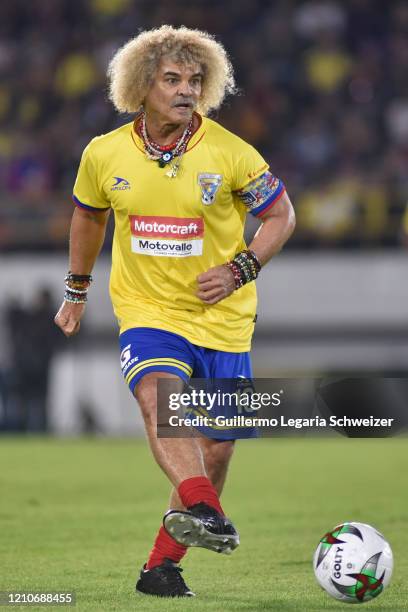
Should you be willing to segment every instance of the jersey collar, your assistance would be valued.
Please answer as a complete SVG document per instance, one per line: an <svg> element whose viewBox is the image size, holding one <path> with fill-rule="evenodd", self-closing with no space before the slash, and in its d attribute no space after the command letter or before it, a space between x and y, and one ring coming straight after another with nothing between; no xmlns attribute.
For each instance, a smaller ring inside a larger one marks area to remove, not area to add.
<svg viewBox="0 0 408 612"><path fill-rule="evenodd" d="M196 130L192 135L189 141L186 149L186 153L192 149L201 141L205 134L205 119L199 113L195 112L193 113L198 120L198 126Z"/></svg>

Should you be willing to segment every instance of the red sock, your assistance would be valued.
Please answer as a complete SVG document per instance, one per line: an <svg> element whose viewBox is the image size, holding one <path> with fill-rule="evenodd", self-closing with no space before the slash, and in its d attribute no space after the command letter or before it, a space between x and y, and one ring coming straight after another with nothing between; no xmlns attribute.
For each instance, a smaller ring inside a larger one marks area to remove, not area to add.
<svg viewBox="0 0 408 612"><path fill-rule="evenodd" d="M176 542L166 531L162 525L159 531L148 559L146 566L147 570L162 564L165 558L170 559L176 563L180 561L187 551L188 548Z"/></svg>
<svg viewBox="0 0 408 612"><path fill-rule="evenodd" d="M188 508L201 502L205 503L215 509L220 513L224 515L217 492L210 480L206 477L198 476L200 477L193 477L185 480L178 486L178 494L184 506Z"/></svg>

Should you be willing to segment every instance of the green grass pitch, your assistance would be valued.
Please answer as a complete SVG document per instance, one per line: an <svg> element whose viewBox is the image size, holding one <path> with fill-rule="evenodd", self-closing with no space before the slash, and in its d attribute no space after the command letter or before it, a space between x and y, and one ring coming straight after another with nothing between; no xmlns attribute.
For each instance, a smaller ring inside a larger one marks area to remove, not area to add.
<svg viewBox="0 0 408 612"><path fill-rule="evenodd" d="M198 596L190 600L162 600L134 593L134 583L165 510L169 487L165 477L154 464L144 440L79 439L75 440L1 438L0 443L0 590L76 591L77 603L74 611L136 610L184 611L337 610L348 607L330 598L315 583L311 563L313 552L322 534L341 521L352 520L370 523L384 533L393 548L395 567L391 585L378 599L364 605L364 609L408 610L408 485L408 438L361 440L336 437L322 439L302 438L244 441L238 442L223 500L224 507L240 530L242 546L230 557L196 549L190 551L183 563L185 580ZM30 610L44 610L48 608L30 605Z"/></svg>

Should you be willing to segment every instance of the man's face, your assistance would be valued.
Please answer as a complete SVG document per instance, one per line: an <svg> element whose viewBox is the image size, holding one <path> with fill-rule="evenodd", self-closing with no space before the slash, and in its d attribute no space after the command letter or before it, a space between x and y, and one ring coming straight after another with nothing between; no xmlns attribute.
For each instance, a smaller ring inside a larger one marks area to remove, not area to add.
<svg viewBox="0 0 408 612"><path fill-rule="evenodd" d="M167 58L162 58L152 84L144 101L144 105L147 115L153 116L172 123L188 123L196 106L201 94L203 73L199 64L186 65L176 63Z"/></svg>

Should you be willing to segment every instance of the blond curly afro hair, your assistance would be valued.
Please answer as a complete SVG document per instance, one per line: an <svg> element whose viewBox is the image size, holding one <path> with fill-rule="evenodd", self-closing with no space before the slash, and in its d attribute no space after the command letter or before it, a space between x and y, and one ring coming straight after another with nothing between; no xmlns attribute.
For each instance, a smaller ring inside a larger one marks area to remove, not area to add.
<svg viewBox="0 0 408 612"><path fill-rule="evenodd" d="M163 24L160 28L142 32L118 50L108 66L109 96L118 112L135 113L140 109L158 68L161 59L164 55L179 64L189 65L196 63L200 65L203 72L202 90L197 109L201 114L206 115L211 111L219 108L225 96L236 92L233 69L224 47L209 34L203 31L189 29L183 26L178 28Z"/></svg>

